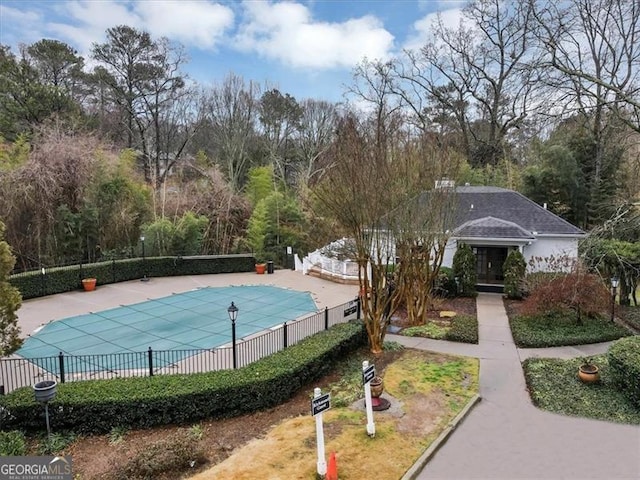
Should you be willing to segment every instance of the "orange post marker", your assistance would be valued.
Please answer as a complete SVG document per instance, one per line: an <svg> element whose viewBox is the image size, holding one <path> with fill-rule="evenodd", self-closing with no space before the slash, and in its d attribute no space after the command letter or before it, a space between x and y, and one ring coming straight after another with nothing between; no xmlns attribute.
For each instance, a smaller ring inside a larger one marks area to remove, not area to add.
<svg viewBox="0 0 640 480"><path fill-rule="evenodd" d="M327 471L326 475L325 480L338 480L337 461L336 462L335 452L331 452L329 460L327 467Z"/></svg>

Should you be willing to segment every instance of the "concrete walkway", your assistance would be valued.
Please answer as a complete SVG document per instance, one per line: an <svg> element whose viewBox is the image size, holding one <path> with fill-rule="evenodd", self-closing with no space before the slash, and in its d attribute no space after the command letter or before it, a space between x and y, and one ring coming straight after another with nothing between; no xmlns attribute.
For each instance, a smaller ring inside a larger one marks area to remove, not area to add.
<svg viewBox="0 0 640 480"><path fill-rule="evenodd" d="M480 358L480 392L482 400L463 421L417 477L424 480L448 479L640 479L640 427L557 415L534 408L529 398L520 361L532 356L567 358L605 352L609 344L543 349L517 349L512 338L501 296L493 294L480 294L477 301L477 311L479 323L479 345L463 345L446 342L389 335L385 338L416 348Z"/></svg>

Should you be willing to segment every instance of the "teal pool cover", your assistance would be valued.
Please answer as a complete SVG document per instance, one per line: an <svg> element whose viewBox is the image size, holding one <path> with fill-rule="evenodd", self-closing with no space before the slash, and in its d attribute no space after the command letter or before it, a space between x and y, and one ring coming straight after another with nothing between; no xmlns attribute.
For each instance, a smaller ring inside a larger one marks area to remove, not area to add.
<svg viewBox="0 0 640 480"><path fill-rule="evenodd" d="M220 288L208 287L140 303L72 317L52 322L27 338L16 353L50 371L53 362L38 359L57 356L61 352L66 356L80 356L81 361L70 363L65 372L96 370L91 366L84 363L95 363L81 356L115 354L101 358L100 367L115 370L145 368L148 349L176 351L179 356L186 357L198 353L190 350L209 349L231 342L231 324L227 310L232 300L239 309L236 324L236 335L238 339L317 311L317 307L309 293L268 286L233 286ZM141 355L114 355L139 351ZM162 358L157 358L156 367L162 367Z"/></svg>

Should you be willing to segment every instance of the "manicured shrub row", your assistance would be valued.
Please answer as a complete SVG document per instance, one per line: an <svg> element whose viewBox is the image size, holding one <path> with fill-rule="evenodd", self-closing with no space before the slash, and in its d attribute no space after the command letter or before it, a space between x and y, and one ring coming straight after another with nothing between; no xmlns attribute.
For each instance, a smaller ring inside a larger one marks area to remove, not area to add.
<svg viewBox="0 0 640 480"><path fill-rule="evenodd" d="M458 315L452 319L451 327L445 335L445 339L450 341L477 344L478 342L478 322L476 317L465 315Z"/></svg>
<svg viewBox="0 0 640 480"><path fill-rule="evenodd" d="M365 330L359 321L334 326L295 345L241 369L186 375L169 375L76 382L59 384L57 395L49 404L51 427L55 430L72 430L78 433L103 433L118 425L126 425L131 429L171 424L182 424L206 418L230 417L275 406L290 398L298 389L328 372L337 360L366 343ZM0 398L1 425L3 429L40 430L45 427L43 407L35 402L32 388L24 387Z"/></svg>
<svg viewBox="0 0 640 480"><path fill-rule="evenodd" d="M158 257L115 260L96 263L46 269L44 274L40 271L18 274L10 277L10 283L20 291L24 300L25 299L66 292L83 288L81 282L82 278L96 278L98 285L121 282L140 278L144 276L153 277L244 272L253 271L255 262L253 256L246 255L179 257Z"/></svg>
<svg viewBox="0 0 640 480"><path fill-rule="evenodd" d="M622 392L630 401L640 408L640 336L635 336L622 339L618 341L609 348L608 355L608 359L612 381L616 388Z"/></svg>
<svg viewBox="0 0 640 480"><path fill-rule="evenodd" d="M549 314L545 315L518 315L510 318L509 321L513 337L516 345L522 348L540 348L556 346L589 344L615 340L632 334L627 329L611 322L608 318L600 317L592 318L583 316L580 324L574 314Z"/></svg>

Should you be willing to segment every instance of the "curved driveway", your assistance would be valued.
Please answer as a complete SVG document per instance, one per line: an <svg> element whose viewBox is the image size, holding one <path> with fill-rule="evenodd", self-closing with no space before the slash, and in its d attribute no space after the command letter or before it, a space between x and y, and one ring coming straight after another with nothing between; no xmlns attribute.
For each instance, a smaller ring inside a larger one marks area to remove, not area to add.
<svg viewBox="0 0 640 480"><path fill-rule="evenodd" d="M610 344L604 344L544 349L517 349L512 338L501 296L493 294L479 294L477 301L477 310L479 325L479 345L471 345L390 335L385 338L416 348L480 358L480 393L482 400L462 422L416 478L424 480L447 479L577 479L640 479L640 427L558 415L540 410L533 406L529 398L520 361L530 356L568 358L605 352Z"/></svg>

